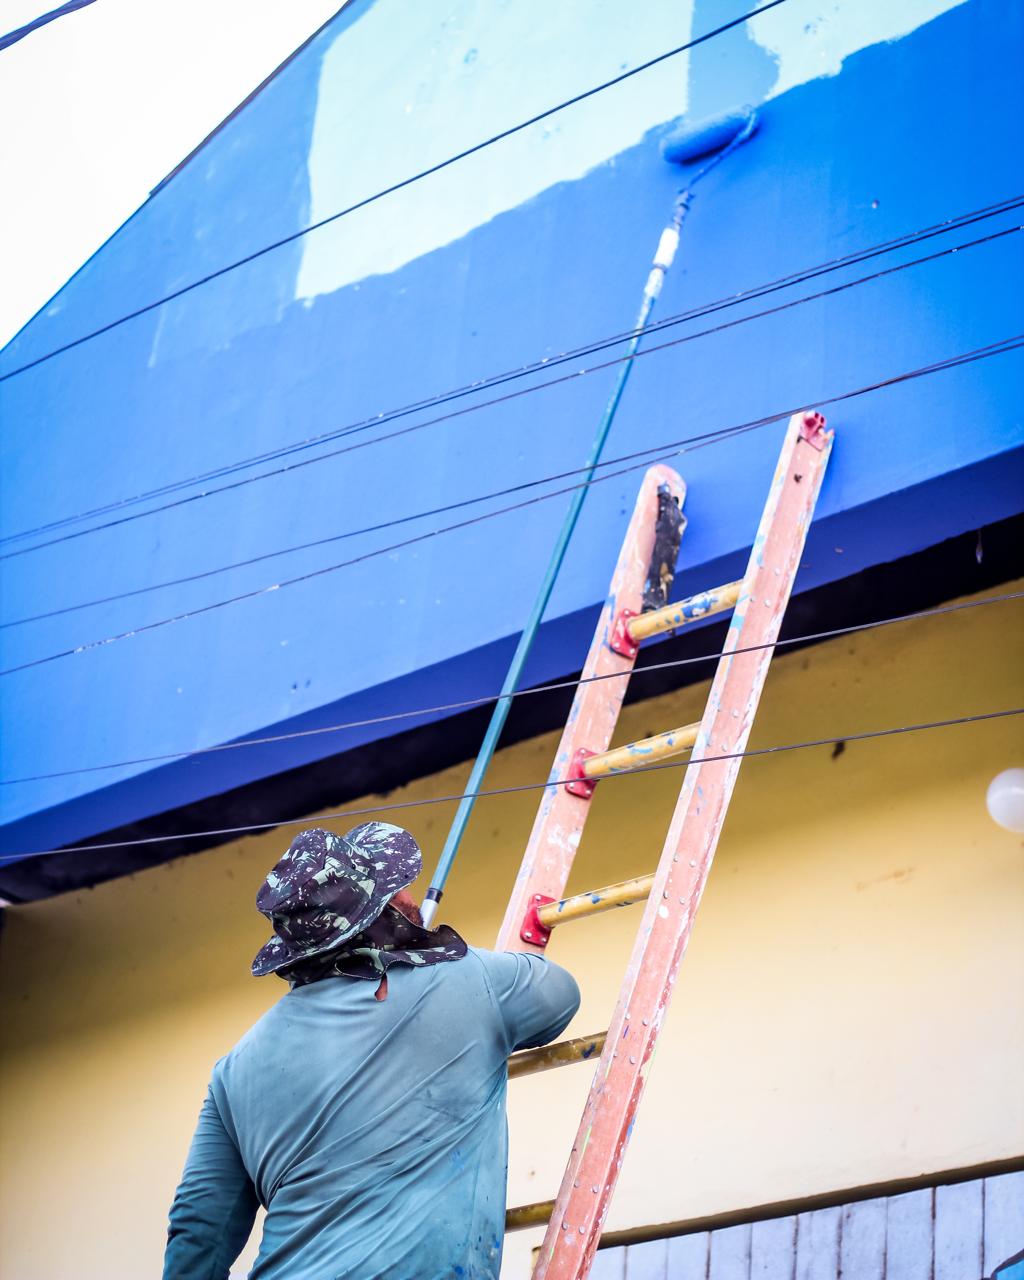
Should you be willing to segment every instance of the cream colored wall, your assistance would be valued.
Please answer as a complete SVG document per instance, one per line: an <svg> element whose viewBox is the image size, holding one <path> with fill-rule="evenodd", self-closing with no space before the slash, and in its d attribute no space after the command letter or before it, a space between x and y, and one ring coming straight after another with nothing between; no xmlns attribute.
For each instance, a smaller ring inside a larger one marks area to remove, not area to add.
<svg viewBox="0 0 1024 1280"><path fill-rule="evenodd" d="M1024 758L1022 721L1011 719L850 745L836 760L826 747L746 762L624 1169L610 1224L615 1228L670 1221L1018 1155L1024 1151L1024 928L1024 841L996 828L985 813L984 790L994 773ZM84 892L8 911L0 947L3 1044L0 1108L0 1274L13 1280L133 1280L159 1274L165 1217L211 1064L280 993L281 986L248 978L248 963L267 932L251 903L258 884L289 838L276 831ZM779 658L773 667L751 745L763 746L1024 704L1022 606L1009 604L888 628ZM680 780L675 770L601 783L571 888L586 888L645 871L655 862ZM492 941L537 798L522 794L480 801L443 913L477 945ZM588 1068L575 1067L512 1084L511 1204L553 1195L585 1092ZM550 954L576 972L585 995L574 1033L605 1027L638 916L635 907L568 927L555 935ZM698 718L706 685L628 708L619 740ZM499 787L545 778L556 738L548 735L500 753L487 781ZM447 806L392 815L416 831L432 864L451 813ZM416 782L392 801L458 792L466 766ZM520 1276L536 1231L511 1238L504 1276Z"/></svg>

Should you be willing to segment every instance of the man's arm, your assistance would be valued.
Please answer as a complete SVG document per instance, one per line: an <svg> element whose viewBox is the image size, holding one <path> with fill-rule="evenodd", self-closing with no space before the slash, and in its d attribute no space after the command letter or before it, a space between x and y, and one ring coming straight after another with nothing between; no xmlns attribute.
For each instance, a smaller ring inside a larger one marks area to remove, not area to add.
<svg viewBox="0 0 1024 1280"><path fill-rule="evenodd" d="M226 1280L231 1266L249 1237L258 1207L258 1199L233 1140L227 1132L213 1096L209 1092L204 1102L182 1177L170 1211L168 1236L162 1280Z"/></svg>
<svg viewBox="0 0 1024 1280"><path fill-rule="evenodd" d="M532 953L502 953L478 953L484 961L493 994L508 1034L509 1052L546 1044L563 1031L577 1011L580 1001L579 989L573 977L563 968Z"/></svg>

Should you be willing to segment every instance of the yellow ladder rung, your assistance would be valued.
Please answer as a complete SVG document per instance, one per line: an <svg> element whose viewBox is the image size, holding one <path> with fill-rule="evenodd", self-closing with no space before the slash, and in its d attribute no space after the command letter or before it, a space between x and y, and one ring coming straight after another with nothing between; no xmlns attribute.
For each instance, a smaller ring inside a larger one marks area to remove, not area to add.
<svg viewBox="0 0 1024 1280"><path fill-rule="evenodd" d="M654 874L649 874L570 897L538 907L535 914L544 928L549 930L565 922L593 915L616 908L632 905L646 900L653 884Z"/></svg>
<svg viewBox="0 0 1024 1280"><path fill-rule="evenodd" d="M700 721L588 757L582 763L583 778L594 780L618 773L633 770L648 763L677 755L692 748L697 738L700 727Z"/></svg>
<svg viewBox="0 0 1024 1280"><path fill-rule="evenodd" d="M505 1231L509 1232L546 1224L549 1220L554 1207L554 1199L521 1206L507 1210L506 1214Z"/></svg>
<svg viewBox="0 0 1024 1280"><path fill-rule="evenodd" d="M525 1075L537 1073L581 1061L585 1061L599 1054L603 1048L606 1036L605 1031L594 1035L571 1039L513 1054L508 1061L508 1074L510 1079Z"/></svg>
<svg viewBox="0 0 1024 1280"><path fill-rule="evenodd" d="M690 597L662 608L630 618L625 628L630 639L635 642L666 632L676 630L692 622L733 608L737 602L743 582L739 580Z"/></svg>

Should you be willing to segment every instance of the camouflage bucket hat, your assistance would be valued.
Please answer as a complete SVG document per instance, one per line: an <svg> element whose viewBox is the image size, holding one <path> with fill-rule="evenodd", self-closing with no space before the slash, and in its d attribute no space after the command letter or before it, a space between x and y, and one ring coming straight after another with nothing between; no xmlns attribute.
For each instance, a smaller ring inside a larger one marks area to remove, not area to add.
<svg viewBox="0 0 1024 1280"><path fill-rule="evenodd" d="M368 928L380 916L392 895L411 884L421 871L422 859L418 843L408 831L388 823L373 821L361 825L340 836L318 828L301 832L267 877L256 898L256 906L270 920L276 935L260 950L252 964L253 976L264 976L301 961L330 952Z"/></svg>

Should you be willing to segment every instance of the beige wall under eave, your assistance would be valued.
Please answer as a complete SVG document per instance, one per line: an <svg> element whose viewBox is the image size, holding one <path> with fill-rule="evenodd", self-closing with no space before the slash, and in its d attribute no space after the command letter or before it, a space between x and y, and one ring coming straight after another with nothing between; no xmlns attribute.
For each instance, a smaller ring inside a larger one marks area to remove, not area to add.
<svg viewBox="0 0 1024 1280"><path fill-rule="evenodd" d="M787 753L745 763L630 1147L610 1222L613 1228L669 1222L1024 1154L1024 842L992 824L983 802L992 775L1024 758L1021 720L1008 719L914 735ZM282 990L247 977L248 962L267 932L251 903L258 883L289 837L275 831L99 887L7 912L0 971L3 1048L0 1105L0 1274L23 1280L110 1280L158 1275L164 1221L210 1066ZM1024 609L1017 602L864 633L775 660L751 745L762 746L1024 705ZM571 887L595 886L649 870L657 857L680 780L673 770L601 783ZM480 801L443 914L475 943L488 946L496 931L537 798L519 794ZM554 1194L588 1081L581 1065L511 1085L511 1204ZM576 972L585 996L571 1034L605 1027L640 913L632 908L558 931L550 955ZM618 741L698 718L706 685L627 708ZM501 751L487 780L494 787L544 779L553 755L555 734ZM429 865L440 848L452 806L393 813L421 837ZM394 801L451 794L463 785L468 764L418 781L390 798ZM521 1277L536 1231L511 1238L504 1275Z"/></svg>

